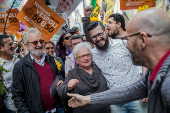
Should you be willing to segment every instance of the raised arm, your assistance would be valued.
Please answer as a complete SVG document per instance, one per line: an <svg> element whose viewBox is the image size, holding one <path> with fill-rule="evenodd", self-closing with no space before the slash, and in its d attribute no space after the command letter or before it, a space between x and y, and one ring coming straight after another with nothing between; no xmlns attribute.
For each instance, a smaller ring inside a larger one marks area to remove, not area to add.
<svg viewBox="0 0 170 113"><path fill-rule="evenodd" d="M118 104L125 103L129 101L140 99L147 97L147 77L144 77L140 79L140 80L129 86L116 89L114 88L110 88L112 89L103 92L90 95L86 96L84 96L77 94L69 94L67 95L72 97L69 101L69 106L74 108L77 107L84 106L88 104Z"/></svg>
<svg viewBox="0 0 170 113"><path fill-rule="evenodd" d="M111 89L104 92L94 94L90 95L90 100L91 104L119 104L124 103L135 100L145 98L143 97L147 97L147 83L146 78L141 78L141 79L134 83L129 86L125 87L117 88L111 88Z"/></svg>

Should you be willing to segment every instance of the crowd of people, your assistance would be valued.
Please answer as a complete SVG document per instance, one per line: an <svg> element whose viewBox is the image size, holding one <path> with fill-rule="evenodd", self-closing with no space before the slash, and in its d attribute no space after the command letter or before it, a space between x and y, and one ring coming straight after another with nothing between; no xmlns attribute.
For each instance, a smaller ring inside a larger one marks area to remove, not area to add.
<svg viewBox="0 0 170 113"><path fill-rule="evenodd" d="M1 103L0 108L0 113L146 113L141 105L142 99L147 102L148 113L170 113L170 92L169 88L170 64L170 19L166 12L161 9L152 8L141 12L136 15L129 21L127 27L123 15L116 13L109 16L107 24L105 26L102 22L96 21L91 22L89 18L88 14L83 17L84 31L82 35L78 27L74 27L64 32L57 43L50 41L44 41L43 36L39 30L35 28L30 28L24 33L23 38L20 42L16 42L12 36L7 34L0 34L0 64L3 68L0 77L6 90L4 94L0 94Z"/></svg>

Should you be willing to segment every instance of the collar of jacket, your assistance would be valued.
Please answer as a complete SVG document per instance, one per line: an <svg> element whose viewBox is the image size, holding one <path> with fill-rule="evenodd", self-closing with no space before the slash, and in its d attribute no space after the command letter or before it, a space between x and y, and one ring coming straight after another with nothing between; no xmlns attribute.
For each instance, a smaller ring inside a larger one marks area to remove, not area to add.
<svg viewBox="0 0 170 113"><path fill-rule="evenodd" d="M55 62L52 56L50 56L46 55L45 58L45 62L48 62L50 65L55 74L57 73L57 69L55 63ZM31 58L30 53L28 54L23 58L24 62L25 65L29 66L33 69L35 69L33 65L33 60ZM52 61L52 59L53 59L53 60Z"/></svg>
<svg viewBox="0 0 170 113"><path fill-rule="evenodd" d="M158 71L157 76L152 85L151 90L159 89L161 85L161 84L165 78L170 68L170 56L168 56L166 60L165 60L163 64L160 68L159 73Z"/></svg>

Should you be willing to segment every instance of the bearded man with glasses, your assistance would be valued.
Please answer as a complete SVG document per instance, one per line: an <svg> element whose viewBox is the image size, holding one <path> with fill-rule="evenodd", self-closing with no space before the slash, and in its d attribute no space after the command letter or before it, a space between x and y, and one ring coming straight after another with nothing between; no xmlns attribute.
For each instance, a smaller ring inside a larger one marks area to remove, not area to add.
<svg viewBox="0 0 170 113"><path fill-rule="evenodd" d="M54 113L59 109L61 110L61 104L58 97L57 96L53 97L50 93L52 89L51 88L52 83L54 80L58 81L62 79L56 66L54 58L51 56L46 55L43 50L44 49L44 45L45 43L40 32L36 29L34 28L30 28L24 35L24 42L29 53L14 66L13 77L13 96L15 104L18 110L17 112L20 113L43 113L47 112Z"/></svg>

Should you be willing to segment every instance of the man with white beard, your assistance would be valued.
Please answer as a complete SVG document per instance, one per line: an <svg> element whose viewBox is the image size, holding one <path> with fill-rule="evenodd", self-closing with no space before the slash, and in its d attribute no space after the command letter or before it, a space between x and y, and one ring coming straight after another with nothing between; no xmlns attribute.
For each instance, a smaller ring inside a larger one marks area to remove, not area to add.
<svg viewBox="0 0 170 113"><path fill-rule="evenodd" d="M58 82L61 78L61 74L60 76L56 65L53 57L47 55L43 53L44 45L44 40L42 40L42 36L40 32L36 29L34 28L30 28L24 35L24 41L26 45L26 47L29 52L25 57L15 64L13 74L13 94L14 102L18 110L17 113L43 113L48 112L53 113L57 111L59 108L61 111L61 104L58 97L57 96L53 97L52 97L50 93L52 82L56 79Z"/></svg>

